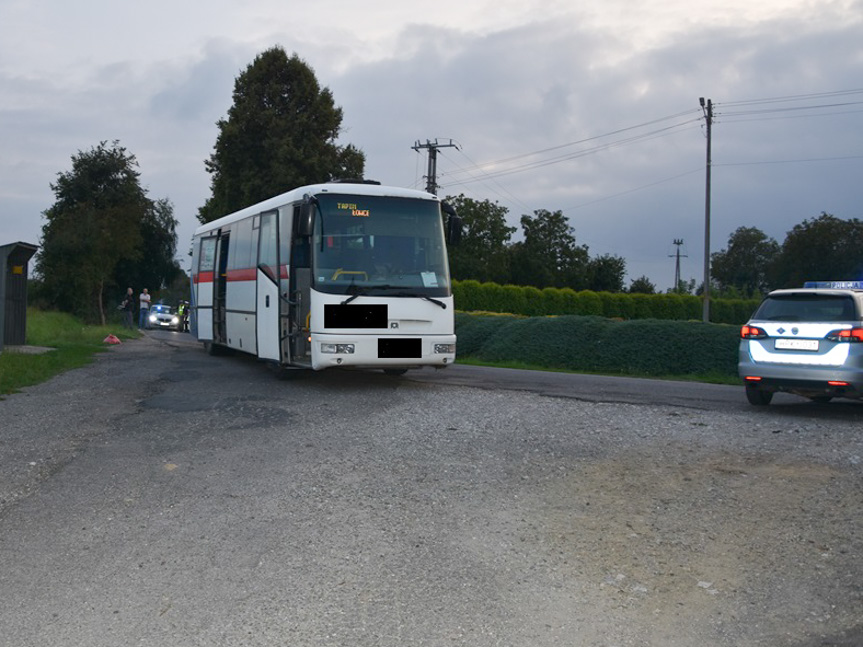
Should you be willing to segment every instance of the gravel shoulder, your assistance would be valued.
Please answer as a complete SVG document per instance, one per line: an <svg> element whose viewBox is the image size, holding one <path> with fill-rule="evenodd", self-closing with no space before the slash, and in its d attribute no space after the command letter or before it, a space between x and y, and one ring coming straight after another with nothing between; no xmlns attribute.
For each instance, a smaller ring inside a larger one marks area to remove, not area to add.
<svg viewBox="0 0 863 647"><path fill-rule="evenodd" d="M0 645L330 645L719 646L849 647L863 643L863 437L856 408L775 408L753 414L674 407L607 403L394 379L376 374L322 373L280 383L253 361L205 356L197 347L145 338L103 353L94 364L0 401L0 596ZM151 421L162 417L173 424L155 428Z"/></svg>

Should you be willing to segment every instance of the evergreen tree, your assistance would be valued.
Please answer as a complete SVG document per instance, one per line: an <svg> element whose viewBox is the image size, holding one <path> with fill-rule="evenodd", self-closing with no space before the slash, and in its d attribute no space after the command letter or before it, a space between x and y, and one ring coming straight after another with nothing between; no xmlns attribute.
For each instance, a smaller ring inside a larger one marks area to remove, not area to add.
<svg viewBox="0 0 863 647"><path fill-rule="evenodd" d="M636 279L632 280L628 291L631 293L650 294L656 294L656 287L645 274Z"/></svg>
<svg viewBox="0 0 863 647"><path fill-rule="evenodd" d="M281 47L274 47L260 54L235 81L232 106L226 119L218 121L219 134L212 155L204 164L211 175L211 196L199 210L198 220L205 223L254 203L303 185L343 177L363 177L365 155L350 144L341 148L335 144L341 130L342 110L336 107L329 89L320 87L312 69L295 54L289 58Z"/></svg>

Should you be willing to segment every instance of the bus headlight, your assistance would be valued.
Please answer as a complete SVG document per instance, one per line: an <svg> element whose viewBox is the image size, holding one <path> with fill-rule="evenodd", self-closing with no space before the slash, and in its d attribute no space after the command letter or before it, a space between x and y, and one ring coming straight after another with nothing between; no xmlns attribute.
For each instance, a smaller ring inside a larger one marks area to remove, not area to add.
<svg viewBox="0 0 863 647"><path fill-rule="evenodd" d="M434 344L434 354L454 354L456 351L456 344Z"/></svg>
<svg viewBox="0 0 863 647"><path fill-rule="evenodd" d="M354 354L355 350L355 344L345 344L323 343L321 345L321 353L330 354Z"/></svg>

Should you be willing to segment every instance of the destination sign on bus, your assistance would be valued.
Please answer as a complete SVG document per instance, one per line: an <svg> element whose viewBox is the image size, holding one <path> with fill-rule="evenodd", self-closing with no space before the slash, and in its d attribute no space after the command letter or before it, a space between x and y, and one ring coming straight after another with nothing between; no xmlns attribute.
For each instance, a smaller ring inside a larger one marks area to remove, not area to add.
<svg viewBox="0 0 863 647"><path fill-rule="evenodd" d="M339 202L336 207L340 210L350 211L352 216L359 217L370 217L370 210L366 209L359 209L356 203L345 203Z"/></svg>

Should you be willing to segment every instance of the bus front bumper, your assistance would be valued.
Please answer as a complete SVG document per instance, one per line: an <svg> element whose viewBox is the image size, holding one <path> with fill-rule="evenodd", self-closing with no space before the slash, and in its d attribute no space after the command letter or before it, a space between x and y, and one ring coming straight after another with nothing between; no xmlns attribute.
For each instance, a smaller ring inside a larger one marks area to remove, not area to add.
<svg viewBox="0 0 863 647"><path fill-rule="evenodd" d="M333 367L352 367L394 369L430 366L442 368L455 362L456 335L422 335L418 336L402 335L398 336L386 335L343 335L318 333L312 335L312 369L317 370Z"/></svg>

